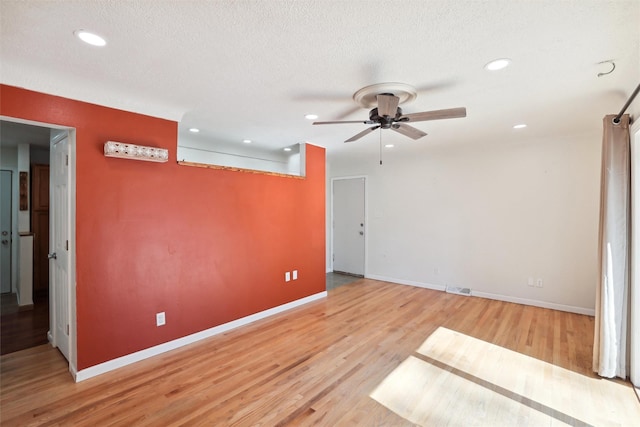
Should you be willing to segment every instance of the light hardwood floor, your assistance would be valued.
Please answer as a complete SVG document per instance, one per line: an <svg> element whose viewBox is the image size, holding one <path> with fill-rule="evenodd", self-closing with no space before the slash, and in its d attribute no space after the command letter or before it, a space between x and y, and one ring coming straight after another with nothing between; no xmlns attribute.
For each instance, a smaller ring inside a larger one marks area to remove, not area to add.
<svg viewBox="0 0 640 427"><path fill-rule="evenodd" d="M640 406L628 382L597 379L591 371L593 321L591 317L369 280L362 280L331 290L325 299L77 384L73 382L61 355L46 345L1 357L0 419L2 426L52 425L125 426L142 425L165 426L171 425L250 426L318 425L322 426L501 425L640 425Z"/></svg>

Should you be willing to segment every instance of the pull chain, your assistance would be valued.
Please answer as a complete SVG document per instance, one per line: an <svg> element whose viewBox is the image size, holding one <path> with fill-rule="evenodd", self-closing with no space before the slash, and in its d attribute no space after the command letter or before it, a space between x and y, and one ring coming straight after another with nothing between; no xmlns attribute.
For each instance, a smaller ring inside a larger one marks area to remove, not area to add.
<svg viewBox="0 0 640 427"><path fill-rule="evenodd" d="M379 134L379 138L380 144L379 142L380 148L380 165L382 165L382 129L380 129Z"/></svg>

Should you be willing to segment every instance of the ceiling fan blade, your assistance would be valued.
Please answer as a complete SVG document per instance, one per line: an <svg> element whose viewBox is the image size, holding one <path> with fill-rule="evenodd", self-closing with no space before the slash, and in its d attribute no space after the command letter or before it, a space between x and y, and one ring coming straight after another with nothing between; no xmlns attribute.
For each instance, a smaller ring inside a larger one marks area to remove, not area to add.
<svg viewBox="0 0 640 427"><path fill-rule="evenodd" d="M403 135L411 138L415 140L420 138L426 136L427 134L416 128L405 124L394 124L391 129Z"/></svg>
<svg viewBox="0 0 640 427"><path fill-rule="evenodd" d="M377 95L378 109L378 114L381 116L386 116L395 117L397 110L399 102L399 97L393 95L383 94Z"/></svg>
<svg viewBox="0 0 640 427"><path fill-rule="evenodd" d="M345 139L345 143L355 141L370 133L375 130L379 128L381 126L374 126L365 130L346 140Z"/></svg>
<svg viewBox="0 0 640 427"><path fill-rule="evenodd" d="M445 119L466 117L466 108L462 107L457 108L438 110L408 114L401 116L399 121L415 122L420 121L424 121Z"/></svg>
<svg viewBox="0 0 640 427"><path fill-rule="evenodd" d="M328 121L314 122L311 124L315 125L334 124L343 124L354 123L367 124L371 124L374 122L369 121L360 120L356 121Z"/></svg>

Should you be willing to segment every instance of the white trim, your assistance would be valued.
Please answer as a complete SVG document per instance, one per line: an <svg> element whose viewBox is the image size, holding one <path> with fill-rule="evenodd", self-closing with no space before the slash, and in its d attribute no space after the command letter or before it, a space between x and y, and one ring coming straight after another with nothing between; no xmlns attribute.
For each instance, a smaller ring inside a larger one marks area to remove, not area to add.
<svg viewBox="0 0 640 427"><path fill-rule="evenodd" d="M408 280L405 280L376 275L366 275L365 277L369 279L377 280L399 284L403 285L407 285L417 287L434 290L441 291L445 291L446 286Z"/></svg>
<svg viewBox="0 0 640 427"><path fill-rule="evenodd" d="M368 187L367 182L368 178L367 175L356 175L352 176L337 177L331 178L330 201L330 240L331 238L330 247L331 252L330 255L331 267L327 268L327 272L333 271L334 239L334 182L338 180L363 179L364 189L364 222L365 226L364 235L364 259L363 274L366 278L366 274L368 267L367 257L368 225Z"/></svg>
<svg viewBox="0 0 640 427"><path fill-rule="evenodd" d="M326 273L330 273L334 271L333 270L332 268L327 268L326 271Z"/></svg>
<svg viewBox="0 0 640 427"><path fill-rule="evenodd" d="M521 298L504 295L481 292L472 290L472 296L520 304L556 310L561 311L587 315L591 316L595 316L595 308L586 308L553 303L544 301Z"/></svg>
<svg viewBox="0 0 640 427"><path fill-rule="evenodd" d="M57 129L66 130L73 129L64 125L60 125L42 122L31 120L14 117L10 116L0 115L0 120L23 124L39 126L43 127Z"/></svg>
<svg viewBox="0 0 640 427"><path fill-rule="evenodd" d="M595 309L572 306L542 301L497 294L476 291L472 289L471 296L484 298L538 307L593 316L595 315ZM446 291L446 286L399 279L376 275L367 275L366 278L405 285L441 291Z"/></svg>
<svg viewBox="0 0 640 427"><path fill-rule="evenodd" d="M278 306L217 326L180 338L108 361L88 368L77 371L70 364L70 370L76 382L79 382L114 370L128 365L181 347L228 331L297 307L326 297L328 292L324 291Z"/></svg>
<svg viewBox="0 0 640 427"><path fill-rule="evenodd" d="M68 195L69 199L69 250L68 252L70 260L69 265L69 309L70 331L69 368L72 373L76 371L77 361L77 291L76 240L76 169L77 163L76 132L76 128L68 128L69 181L69 191Z"/></svg>

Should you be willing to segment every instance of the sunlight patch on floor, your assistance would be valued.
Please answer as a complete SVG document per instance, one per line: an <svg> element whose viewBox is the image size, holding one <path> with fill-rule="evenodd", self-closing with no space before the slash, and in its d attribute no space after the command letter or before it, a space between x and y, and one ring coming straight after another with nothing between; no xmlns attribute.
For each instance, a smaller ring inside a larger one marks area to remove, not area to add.
<svg viewBox="0 0 640 427"><path fill-rule="evenodd" d="M369 396L402 417L418 425L538 426L545 425L611 426L634 425L640 418L640 408L632 388L628 384L586 376L445 328L440 327L420 346L416 353L400 364Z"/></svg>

